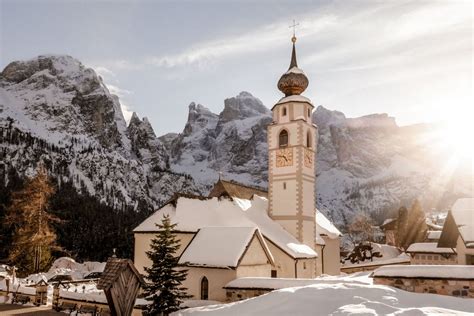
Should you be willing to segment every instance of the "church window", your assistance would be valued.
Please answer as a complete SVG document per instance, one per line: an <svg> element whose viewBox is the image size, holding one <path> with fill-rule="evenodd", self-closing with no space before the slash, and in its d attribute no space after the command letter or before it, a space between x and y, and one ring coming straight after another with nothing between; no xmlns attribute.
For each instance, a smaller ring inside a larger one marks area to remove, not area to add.
<svg viewBox="0 0 474 316"><path fill-rule="evenodd" d="M286 190L286 182L283 182L283 189Z"/></svg>
<svg viewBox="0 0 474 316"><path fill-rule="evenodd" d="M312 141L310 132L308 130L307 135L307 139L306 137L307 141L307 144L306 144L308 148L311 148L312 146Z"/></svg>
<svg viewBox="0 0 474 316"><path fill-rule="evenodd" d="M271 270L271 278L277 278L277 270Z"/></svg>
<svg viewBox="0 0 474 316"><path fill-rule="evenodd" d="M306 269L306 262L303 262L303 269Z"/></svg>
<svg viewBox="0 0 474 316"><path fill-rule="evenodd" d="M288 146L288 132L286 130L282 130L279 135L279 147L284 147Z"/></svg>
<svg viewBox="0 0 474 316"><path fill-rule="evenodd" d="M286 116L287 114L287 109L288 108L284 107L282 109L282 116Z"/></svg>
<svg viewBox="0 0 474 316"><path fill-rule="evenodd" d="M209 285L208 280L205 276L204 276L201 281L201 300L208 300Z"/></svg>
<svg viewBox="0 0 474 316"><path fill-rule="evenodd" d="M311 115L311 111L310 108L307 109L308 117L312 116Z"/></svg>

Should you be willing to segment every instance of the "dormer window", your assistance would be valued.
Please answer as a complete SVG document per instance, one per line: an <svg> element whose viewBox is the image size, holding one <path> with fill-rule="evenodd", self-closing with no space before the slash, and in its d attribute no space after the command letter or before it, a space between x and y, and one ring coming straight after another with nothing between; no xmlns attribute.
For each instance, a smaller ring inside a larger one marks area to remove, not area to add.
<svg viewBox="0 0 474 316"><path fill-rule="evenodd" d="M279 135L279 147L287 147L288 145L288 132L286 130L282 130Z"/></svg>
<svg viewBox="0 0 474 316"><path fill-rule="evenodd" d="M288 108L284 107L282 109L282 116L286 116L287 114L287 109Z"/></svg>

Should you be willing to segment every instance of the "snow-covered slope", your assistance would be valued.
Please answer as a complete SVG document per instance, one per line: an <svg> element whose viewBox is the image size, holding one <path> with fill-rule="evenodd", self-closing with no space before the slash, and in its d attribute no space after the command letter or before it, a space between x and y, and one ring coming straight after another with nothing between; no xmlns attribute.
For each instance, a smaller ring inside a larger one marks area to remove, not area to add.
<svg viewBox="0 0 474 316"><path fill-rule="evenodd" d="M7 175L13 170L21 175L32 175L39 162L43 163L59 184L63 181L73 182L79 190L84 190L107 203L117 206L128 205L155 207L168 198L177 190L197 192L191 177L170 172L167 152L159 139L155 136L152 128L146 119L140 120L135 114L128 129L117 96L111 94L95 71L85 67L77 60L69 56L56 56L48 55L21 62L14 62L8 65L0 75L0 174L4 182L8 181Z"/></svg>
<svg viewBox="0 0 474 316"><path fill-rule="evenodd" d="M314 284L301 287L293 287L277 290L261 296L233 303L192 308L176 312L171 315L183 315L470 315L474 309L474 300L430 294L413 293L386 286L373 285L368 277L361 275L356 277L345 277L315 278Z"/></svg>

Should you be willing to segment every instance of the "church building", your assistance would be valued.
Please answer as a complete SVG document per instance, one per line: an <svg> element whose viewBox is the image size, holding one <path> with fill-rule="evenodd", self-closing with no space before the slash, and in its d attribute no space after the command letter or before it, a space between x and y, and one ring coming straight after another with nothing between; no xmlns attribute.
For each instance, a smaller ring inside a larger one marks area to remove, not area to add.
<svg viewBox="0 0 474 316"><path fill-rule="evenodd" d="M311 116L314 107L310 100L302 95L310 82L297 64L295 44L296 40L294 35L290 68L283 74L278 83L278 87L285 95L272 107L273 121L268 127L269 172L268 191L219 179L207 197L178 194L134 229L135 242L134 263L140 273L144 273L144 267L152 265L145 253L150 249L150 243L157 231L156 223L160 223L164 215L169 215L172 222L177 224L176 231L181 244L177 254L180 264L189 270L187 278L183 284L194 299L226 301L225 285L233 280L243 277L300 278L312 278L322 274L340 274L339 246L341 233L316 207L315 182L315 167L317 144L317 126L312 123Z"/></svg>

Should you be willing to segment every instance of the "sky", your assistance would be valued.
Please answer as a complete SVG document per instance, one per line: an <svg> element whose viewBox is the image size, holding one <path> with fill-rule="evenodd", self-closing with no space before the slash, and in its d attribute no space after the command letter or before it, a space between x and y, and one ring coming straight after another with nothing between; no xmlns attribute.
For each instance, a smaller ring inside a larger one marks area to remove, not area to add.
<svg viewBox="0 0 474 316"><path fill-rule="evenodd" d="M133 110L141 117L148 117L157 135L182 131L186 122L189 102L200 103L218 114L223 108L225 99L235 96L242 91L250 92L270 108L283 96L276 86L279 78L287 69L290 61L292 28L288 28L294 18L300 25L296 28L298 64L305 72L311 82L304 95L310 98L315 106L322 105L329 109L342 111L349 117L378 113L387 113L396 118L399 125L450 120L471 115L473 106L473 5L471 1L452 0L440 1L371 0L319 1L154 1L31 0L0 0L0 66L2 70L10 61L30 59L40 54L68 54L99 73L111 91L119 96L127 119Z"/></svg>

